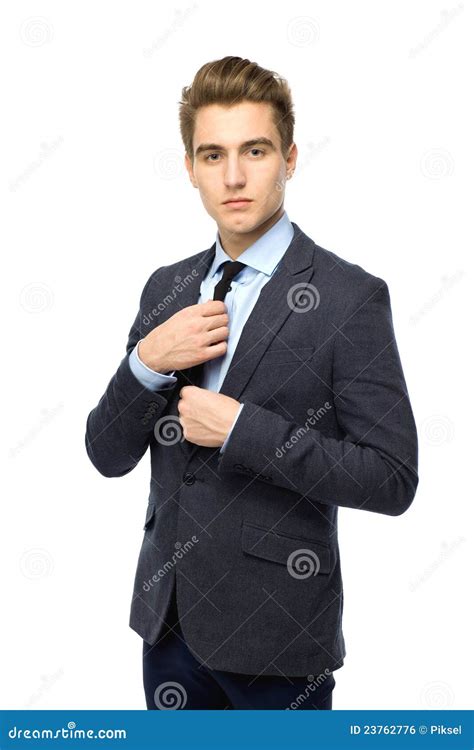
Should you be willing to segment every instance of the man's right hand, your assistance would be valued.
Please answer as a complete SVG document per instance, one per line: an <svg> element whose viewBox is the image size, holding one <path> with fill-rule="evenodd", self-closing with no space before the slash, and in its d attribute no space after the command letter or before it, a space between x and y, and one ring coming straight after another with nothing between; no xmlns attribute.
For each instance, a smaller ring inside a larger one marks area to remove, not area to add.
<svg viewBox="0 0 474 750"><path fill-rule="evenodd" d="M155 328L140 342L138 352L141 361L151 369L163 373L175 370L181 370L224 355L227 350L227 340L229 333L227 307L223 301L209 300L210 301L189 306L174 314L171 318Z"/></svg>

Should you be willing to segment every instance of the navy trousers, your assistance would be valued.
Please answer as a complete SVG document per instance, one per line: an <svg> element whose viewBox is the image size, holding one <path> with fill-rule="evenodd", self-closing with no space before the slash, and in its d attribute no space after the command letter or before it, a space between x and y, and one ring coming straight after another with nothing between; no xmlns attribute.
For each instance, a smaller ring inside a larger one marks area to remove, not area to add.
<svg viewBox="0 0 474 750"><path fill-rule="evenodd" d="M272 709L327 710L332 709L332 693L335 683L333 673L316 676L256 676L209 669L198 661L187 647L179 624L175 592L166 619L168 627L155 644L151 645L143 640L143 679L147 709L153 710L198 709Z"/></svg>

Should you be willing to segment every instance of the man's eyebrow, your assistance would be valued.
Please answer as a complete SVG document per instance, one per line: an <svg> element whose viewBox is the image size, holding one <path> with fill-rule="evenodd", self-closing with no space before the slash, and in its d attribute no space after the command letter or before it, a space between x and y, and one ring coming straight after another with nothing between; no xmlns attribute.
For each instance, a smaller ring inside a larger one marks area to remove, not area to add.
<svg viewBox="0 0 474 750"><path fill-rule="evenodd" d="M269 139L265 137L258 137L246 141L241 144L240 148L247 148L252 147L256 145L265 145L272 149L272 150L276 150L274 143ZM197 156L201 153L207 151L226 151L225 147L214 143L204 143L199 145L195 152L195 156Z"/></svg>

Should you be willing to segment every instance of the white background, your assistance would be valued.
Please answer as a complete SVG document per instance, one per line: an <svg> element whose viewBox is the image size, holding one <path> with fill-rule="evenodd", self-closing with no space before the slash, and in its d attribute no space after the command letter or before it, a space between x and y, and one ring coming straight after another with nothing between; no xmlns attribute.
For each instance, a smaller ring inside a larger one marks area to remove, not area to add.
<svg viewBox="0 0 474 750"><path fill-rule="evenodd" d="M242 2L224 5L217 2L85 2L76 4L43 0L13 4L0 23L2 83L1 153L3 354L2 507L1 532L2 610L0 647L2 708L144 709L140 638L127 624L148 493L149 459L147 455L132 473L120 479L104 479L90 463L84 447L85 421L121 361L144 283L154 269L210 247L217 229L188 180L178 126L178 101L201 64L231 54L249 58L287 78L294 96L299 163L284 200L289 217L318 244L388 281L396 336L420 437L420 484L412 507L399 518L341 508L339 537L345 596L343 628L348 652L344 667L335 673L334 709L470 708L470 633L468 603L472 585L469 520L472 503L472 437L468 412L473 373L465 351L472 346L472 332L462 329L472 310L470 283L472 244L472 4L437 2Z"/></svg>

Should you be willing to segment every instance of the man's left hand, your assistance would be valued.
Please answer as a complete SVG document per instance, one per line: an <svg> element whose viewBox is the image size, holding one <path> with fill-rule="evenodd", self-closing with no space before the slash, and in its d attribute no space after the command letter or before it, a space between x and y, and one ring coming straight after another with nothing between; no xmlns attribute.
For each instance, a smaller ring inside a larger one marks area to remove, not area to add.
<svg viewBox="0 0 474 750"><path fill-rule="evenodd" d="M178 405L179 418L185 439L194 444L207 447L218 447L222 446L240 407L240 402L228 396L195 386L183 386L180 391Z"/></svg>

